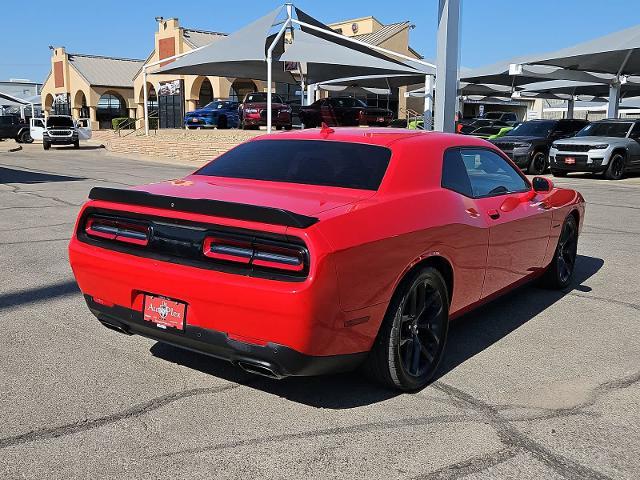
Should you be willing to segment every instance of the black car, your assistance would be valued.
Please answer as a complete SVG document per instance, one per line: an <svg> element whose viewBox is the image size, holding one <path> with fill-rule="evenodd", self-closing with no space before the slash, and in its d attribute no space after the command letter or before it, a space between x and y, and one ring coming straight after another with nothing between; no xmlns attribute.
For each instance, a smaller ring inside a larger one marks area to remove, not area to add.
<svg viewBox="0 0 640 480"><path fill-rule="evenodd" d="M0 140L9 139L14 139L19 143L32 143L33 141L30 135L30 130L29 123L24 121L20 117L13 115L0 115Z"/></svg>
<svg viewBox="0 0 640 480"><path fill-rule="evenodd" d="M549 164L549 150L554 140L571 137L588 124L587 120L573 119L560 119L558 120L533 120L522 123L504 136L490 141L506 154L522 169L533 175L539 175L545 172Z"/></svg>
<svg viewBox="0 0 640 480"><path fill-rule="evenodd" d="M387 126L393 121L393 112L388 109L368 106L362 100L351 97L332 97L319 100L308 106L304 106L300 108L299 115L301 122L308 128L319 127L323 122L330 126L356 126L360 125L377 126Z"/></svg>

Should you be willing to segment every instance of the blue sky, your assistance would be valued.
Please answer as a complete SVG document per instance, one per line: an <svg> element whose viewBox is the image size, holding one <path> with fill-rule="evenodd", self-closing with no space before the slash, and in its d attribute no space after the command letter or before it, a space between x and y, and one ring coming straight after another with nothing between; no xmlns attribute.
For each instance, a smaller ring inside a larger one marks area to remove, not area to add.
<svg viewBox="0 0 640 480"><path fill-rule="evenodd" d="M145 58L153 47L153 33L156 27L154 16L179 17L182 26L207 30L231 32L284 2L275 0L222 1L218 0L133 0L123 1L65 0L58 2L39 0L1 0L2 27L0 31L0 80L19 77L42 81L50 69L48 45L65 46L71 52L137 58ZM463 66L476 67L514 56L554 50L640 23L640 9L633 0L503 0L463 0L462 15L461 61ZM411 33L411 45L429 59L435 55L437 0L298 0L295 4L320 20L327 22L374 14L383 23L410 20L417 26ZM114 12L110 17L111 4Z"/></svg>

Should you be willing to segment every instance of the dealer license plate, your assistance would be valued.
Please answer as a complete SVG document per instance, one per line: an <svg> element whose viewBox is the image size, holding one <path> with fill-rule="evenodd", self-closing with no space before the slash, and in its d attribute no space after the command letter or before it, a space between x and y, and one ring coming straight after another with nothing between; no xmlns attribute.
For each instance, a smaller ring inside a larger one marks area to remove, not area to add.
<svg viewBox="0 0 640 480"><path fill-rule="evenodd" d="M572 165L576 163L576 159L573 157L565 157L564 162L566 164L570 164Z"/></svg>
<svg viewBox="0 0 640 480"><path fill-rule="evenodd" d="M193 123L198 123L200 121L199 118L194 118L190 121Z"/></svg>
<svg viewBox="0 0 640 480"><path fill-rule="evenodd" d="M184 303L168 299L164 297L149 295L145 295L144 300L144 310L143 319L155 324L159 328L166 329L171 328L179 330L184 330L186 311L186 304Z"/></svg>

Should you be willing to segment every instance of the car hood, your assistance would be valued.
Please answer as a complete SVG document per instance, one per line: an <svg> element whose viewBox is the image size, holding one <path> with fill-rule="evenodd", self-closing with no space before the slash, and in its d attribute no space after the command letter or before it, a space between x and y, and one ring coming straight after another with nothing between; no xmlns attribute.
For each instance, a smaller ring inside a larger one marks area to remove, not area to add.
<svg viewBox="0 0 640 480"><path fill-rule="evenodd" d="M170 196L193 199L203 199L270 207L283 209L304 215L313 216L323 212L360 201L374 195L375 191L331 187L239 179L235 179L198 175L191 175L184 178L140 186L135 189L158 195Z"/></svg>
<svg viewBox="0 0 640 480"><path fill-rule="evenodd" d="M212 114L213 113L217 113L217 110L209 109L197 109L186 113L187 116L195 116L204 115L208 116Z"/></svg>
<svg viewBox="0 0 640 480"><path fill-rule="evenodd" d="M623 143L628 140L623 137L617 137L595 136L582 136L580 137L574 137L566 139L558 140L553 143L564 144L581 144L604 143Z"/></svg>
<svg viewBox="0 0 640 480"><path fill-rule="evenodd" d="M497 144L500 143L520 143L518 142L526 143L530 143L544 141L547 139L543 137L529 136L509 136L507 135L493 140L493 142Z"/></svg>
<svg viewBox="0 0 640 480"><path fill-rule="evenodd" d="M265 102L256 102L254 103L247 103L243 104L244 109L245 108L254 108L263 109L267 107L267 103ZM280 103L274 102L272 104L272 108L279 108L287 106L288 105Z"/></svg>

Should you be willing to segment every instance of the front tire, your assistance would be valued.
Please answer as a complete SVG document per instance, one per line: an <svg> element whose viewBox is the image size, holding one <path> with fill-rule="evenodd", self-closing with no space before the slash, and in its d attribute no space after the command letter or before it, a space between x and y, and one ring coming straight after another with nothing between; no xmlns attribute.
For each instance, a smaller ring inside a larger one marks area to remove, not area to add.
<svg viewBox="0 0 640 480"><path fill-rule="evenodd" d="M566 171L558 170L553 170L552 168L551 173L554 177L565 177L567 176L567 172Z"/></svg>
<svg viewBox="0 0 640 480"><path fill-rule="evenodd" d="M226 129L228 128L228 124L227 117L223 116L219 118L217 122L217 129Z"/></svg>
<svg viewBox="0 0 640 480"><path fill-rule="evenodd" d="M73 148L75 149L79 149L80 148L79 141L80 140L76 140L73 144Z"/></svg>
<svg viewBox="0 0 640 480"><path fill-rule="evenodd" d="M606 179L611 180L618 180L622 179L624 175L625 161L625 156L619 153L615 153L612 157L606 170L604 175Z"/></svg>
<svg viewBox="0 0 640 480"><path fill-rule="evenodd" d="M52 145L48 142L44 141L43 144L44 151L45 150L49 150L51 146Z"/></svg>
<svg viewBox="0 0 640 480"><path fill-rule="evenodd" d="M543 175L547 168L547 156L544 152L535 152L530 162L527 170L530 175Z"/></svg>
<svg viewBox="0 0 640 480"><path fill-rule="evenodd" d="M444 279L437 269L431 267L426 267L415 272L402 281L391 301L377 337L364 366L366 374L376 381L386 386L405 391L412 391L420 389L427 385L434 376L444 351L448 329L448 317L449 297Z"/></svg>
<svg viewBox="0 0 640 480"><path fill-rule="evenodd" d="M542 286L547 288L556 289L566 288L570 283L574 273L577 254L578 226L574 215L569 215L566 219L563 225L553 259L547 270L541 280Z"/></svg>

